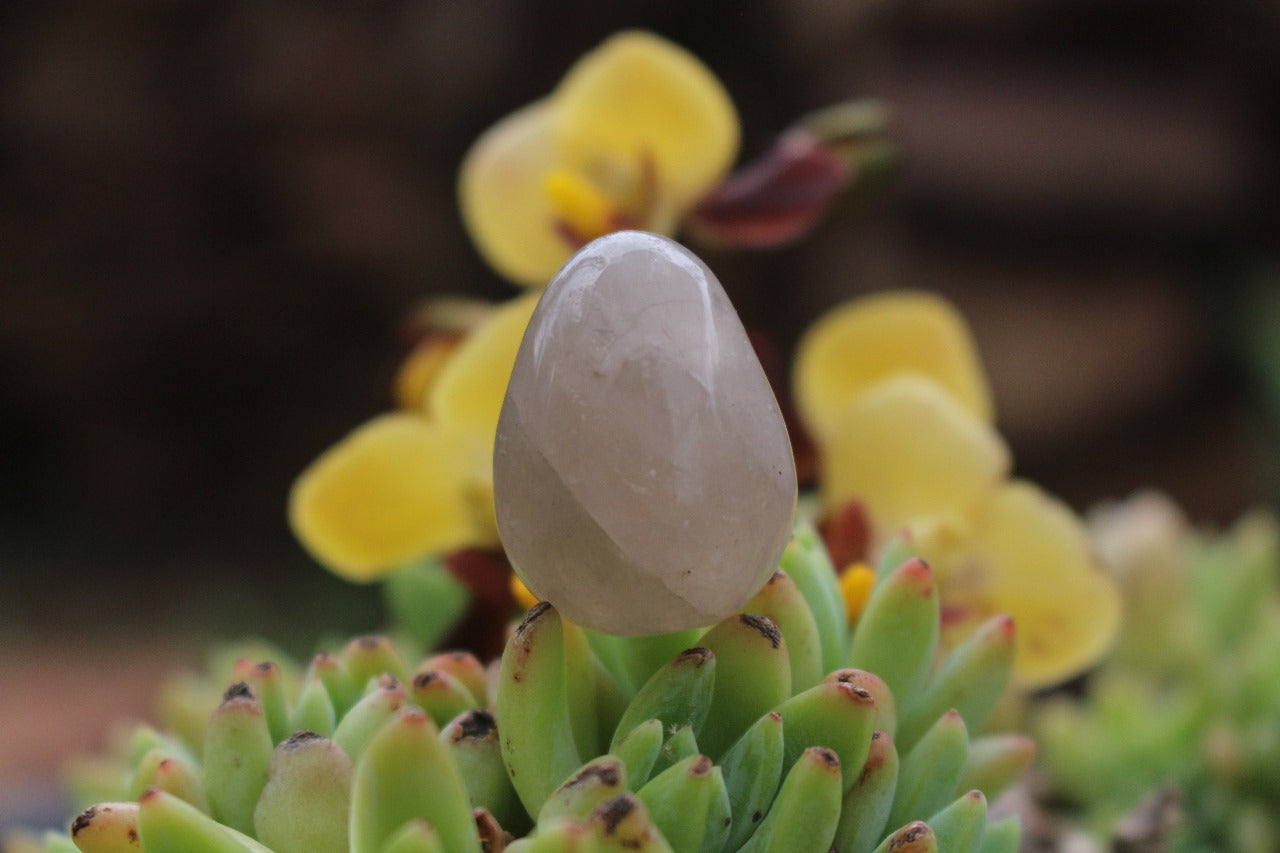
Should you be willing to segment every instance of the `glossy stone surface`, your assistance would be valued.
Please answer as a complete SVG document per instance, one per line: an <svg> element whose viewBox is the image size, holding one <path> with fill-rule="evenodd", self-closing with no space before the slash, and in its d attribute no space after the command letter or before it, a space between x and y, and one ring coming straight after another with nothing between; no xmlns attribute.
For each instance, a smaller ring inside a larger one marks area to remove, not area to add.
<svg viewBox="0 0 1280 853"><path fill-rule="evenodd" d="M656 235L633 231L613 233L589 244L565 266L546 289L521 344L499 420L494 457L494 484L499 532L510 559L529 589L579 625L616 634L651 634L710 624L738 610L772 573L789 536L796 495L796 475L787 433L776 401L733 306L710 269L682 246Z"/></svg>

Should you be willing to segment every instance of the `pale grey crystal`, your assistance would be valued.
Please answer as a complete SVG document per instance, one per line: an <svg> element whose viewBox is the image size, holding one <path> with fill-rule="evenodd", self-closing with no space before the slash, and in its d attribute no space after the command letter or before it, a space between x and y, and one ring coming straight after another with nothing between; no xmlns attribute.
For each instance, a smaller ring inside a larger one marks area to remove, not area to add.
<svg viewBox="0 0 1280 853"><path fill-rule="evenodd" d="M736 612L773 572L788 538L796 497L796 474L787 432L777 403L734 308L714 275L698 258L677 243L653 234L631 231L612 234L592 242L567 263L543 293L519 350L499 420L494 457L494 482L498 524L504 546L520 577L533 593L579 625L616 634L651 634L710 624Z"/></svg>

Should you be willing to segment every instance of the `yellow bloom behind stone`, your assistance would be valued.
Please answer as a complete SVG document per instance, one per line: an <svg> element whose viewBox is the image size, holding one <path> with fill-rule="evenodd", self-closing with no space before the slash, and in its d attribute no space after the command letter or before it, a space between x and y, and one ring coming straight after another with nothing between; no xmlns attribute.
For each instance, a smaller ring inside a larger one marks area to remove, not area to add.
<svg viewBox="0 0 1280 853"><path fill-rule="evenodd" d="M534 293L509 301L495 310L488 319L472 332L440 371L426 395L427 417L484 438L491 448L501 407L520 343L538 300L538 294Z"/></svg>
<svg viewBox="0 0 1280 853"><path fill-rule="evenodd" d="M993 418L990 394L971 333L959 312L942 298L925 292L891 291L847 302L824 315L805 334L798 348L795 363L795 399L800 415L820 443L834 437L849 401L877 382L901 372L916 373L933 379L976 419L989 424Z"/></svg>
<svg viewBox="0 0 1280 853"><path fill-rule="evenodd" d="M537 300L532 293L499 307L436 363L420 371L408 401L421 400L419 407L377 417L354 431L319 457L295 482L289 501L289 520L300 541L319 562L338 574L355 581L372 581L415 557L470 546L493 546L498 543L492 491L492 448L499 410L521 338Z"/></svg>
<svg viewBox="0 0 1280 853"><path fill-rule="evenodd" d="M464 160L458 181L463 220L482 254L501 274L521 284L542 287L578 247L605 233L629 227L672 234L681 216L726 174L737 152L740 128L732 102L714 75L689 52L646 31L619 32L577 62L549 97L534 103L501 120L478 139Z"/></svg>
<svg viewBox="0 0 1280 853"><path fill-rule="evenodd" d="M1010 455L999 435L944 391L940 385L921 375L909 372L890 376L853 397L840 413L831 418L832 440L821 446L822 460L821 488L824 506L834 509L853 499L863 502L875 531L891 532L920 519L968 509L1008 474Z"/></svg>
<svg viewBox="0 0 1280 853"><path fill-rule="evenodd" d="M480 534L465 502L459 499L473 475L474 448L465 435L409 414L391 413L364 424L316 460L297 480L290 497L289 517L296 535L317 560L348 579L359 581L375 580L385 571L422 554L443 551L462 546Z"/></svg>
<svg viewBox="0 0 1280 853"><path fill-rule="evenodd" d="M944 611L944 632L955 642L992 614L1007 613L1017 623L1018 644L1014 678L1025 689L1055 684L1086 669L1110 647L1120 624L1121 602L1117 587L1093 559L1085 528L1070 509L1029 483L1012 480L990 494L964 525L925 525L914 533L920 556L931 564L939 581Z"/></svg>
<svg viewBox="0 0 1280 853"><path fill-rule="evenodd" d="M1015 681L1028 689L1061 681L1091 665L1112 644L1120 617L1119 595L1110 577L1096 568L1082 524L1068 508L1029 484L1006 480L1011 464L1010 452L993 426L989 391L971 335L960 314L944 300L929 294L898 292L850 301L818 321L802 340L797 355L794 381L798 408L817 445L823 507L830 514L855 501L866 511L874 549L907 528L921 557L933 567L940 584L945 639L953 645L991 614L1007 613L1018 623Z"/></svg>

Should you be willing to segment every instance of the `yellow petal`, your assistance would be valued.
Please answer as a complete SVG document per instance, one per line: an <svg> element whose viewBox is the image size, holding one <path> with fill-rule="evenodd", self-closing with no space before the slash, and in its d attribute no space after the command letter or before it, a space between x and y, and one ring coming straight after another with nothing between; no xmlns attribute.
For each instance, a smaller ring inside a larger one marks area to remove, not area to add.
<svg viewBox="0 0 1280 853"><path fill-rule="evenodd" d="M939 580L948 637L954 641L991 614L1006 613L1015 619L1018 645L1014 669L1014 681L1028 690L1060 682L1093 665L1112 644L1121 621L1121 600L1114 582L1095 562L1084 526L1070 509L1029 483L1014 481L1003 485L977 508L966 531L921 530L915 535L920 554L934 569Z"/></svg>
<svg viewBox="0 0 1280 853"><path fill-rule="evenodd" d="M888 376L907 370L933 378L977 418L989 424L992 420L990 394L973 339L963 318L951 304L932 294L902 291L883 293L847 302L824 315L805 333L797 349L794 373L795 397L799 414L820 444L826 442L834 429L834 422L852 398Z"/></svg>
<svg viewBox="0 0 1280 853"><path fill-rule="evenodd" d="M864 503L877 536L894 535L902 525L928 517L967 509L1006 475L1010 462L1008 450L996 432L965 409L938 384L917 374L899 374L867 388L833 418L829 440L822 449L822 499L828 511L855 499Z"/></svg>
<svg viewBox="0 0 1280 853"><path fill-rule="evenodd" d="M539 599L531 593L519 577L512 572L510 579L510 589L517 605L524 610L530 609L538 603Z"/></svg>
<svg viewBox="0 0 1280 853"><path fill-rule="evenodd" d="M572 246L554 228L557 215L545 186L545 176L557 163L551 140L552 109L548 101L539 101L511 114L482 134L465 156L459 175L459 200L463 222L481 254L501 275L523 285L544 287L572 253Z"/></svg>
<svg viewBox="0 0 1280 853"><path fill-rule="evenodd" d="M441 335L429 338L416 345L400 365L393 380L393 397L398 408L408 412L424 414L426 395L460 343L457 337Z"/></svg>
<svg viewBox="0 0 1280 853"><path fill-rule="evenodd" d="M616 199L643 180L646 158L655 173L659 198L678 212L687 209L724 176L736 155L739 138L738 116L726 91L709 69L685 49L645 31L626 31L612 37L574 64L552 96L555 107L553 134L557 153L565 165L586 175Z"/></svg>
<svg viewBox="0 0 1280 853"><path fill-rule="evenodd" d="M539 293L530 293L502 305L473 330L455 351L453 356L441 370L428 394L428 416L444 425L474 435L491 449L501 407L520 343L538 299Z"/></svg>
<svg viewBox="0 0 1280 853"><path fill-rule="evenodd" d="M370 581L416 556L448 550L468 544L478 535L471 512L463 497L463 489L473 475L476 451L474 441L411 414L397 413L380 416L360 427L315 460L298 478L291 492L288 511L291 526L302 544L317 560L336 573L354 581Z"/></svg>

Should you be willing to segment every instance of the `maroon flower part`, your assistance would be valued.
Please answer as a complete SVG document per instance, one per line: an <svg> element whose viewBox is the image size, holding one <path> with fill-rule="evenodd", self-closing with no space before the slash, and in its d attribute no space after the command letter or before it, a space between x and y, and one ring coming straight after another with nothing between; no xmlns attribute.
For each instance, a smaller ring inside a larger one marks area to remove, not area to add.
<svg viewBox="0 0 1280 853"><path fill-rule="evenodd" d="M468 548L453 552L442 558L446 568L469 588L474 597L466 612L446 638L439 644L441 648L463 648L471 650L481 660L490 660L500 655L506 641L506 630L517 607L510 589L511 566L504 552L500 549Z"/></svg>
<svg viewBox="0 0 1280 853"><path fill-rule="evenodd" d="M740 248L772 248L794 241L811 230L850 183L854 173L847 162L814 134L804 129L795 129L784 134L764 155L729 178L703 199L683 223L687 231L698 238Z"/></svg>
<svg viewBox="0 0 1280 853"><path fill-rule="evenodd" d="M860 501L853 500L844 504L820 521L819 529L837 572L842 572L852 564L866 561L871 541L871 526L865 507Z"/></svg>

